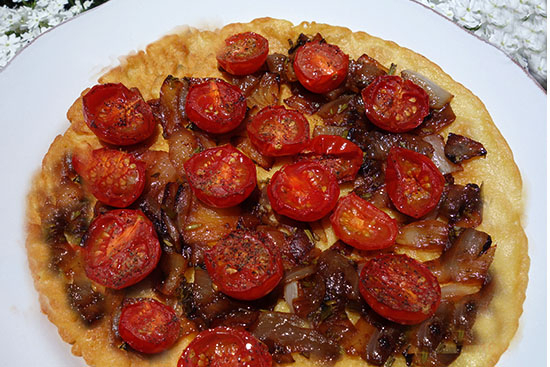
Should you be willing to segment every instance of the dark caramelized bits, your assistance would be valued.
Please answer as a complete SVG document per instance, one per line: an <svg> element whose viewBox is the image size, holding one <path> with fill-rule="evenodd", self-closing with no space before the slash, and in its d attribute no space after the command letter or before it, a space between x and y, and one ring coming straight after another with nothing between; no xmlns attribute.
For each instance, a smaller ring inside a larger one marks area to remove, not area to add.
<svg viewBox="0 0 550 367"><path fill-rule="evenodd" d="M451 184L446 186L443 195L444 198L440 204L439 210L439 214L448 219L452 223L457 226L474 228L481 224L482 220L482 215L483 203L481 197L481 188L475 184L470 184L464 185Z"/></svg>
<svg viewBox="0 0 550 367"><path fill-rule="evenodd" d="M439 133L442 130L456 120L456 116L451 107L450 103L448 103L439 109L431 109L430 112L419 127L411 131L411 133L421 136L425 136Z"/></svg>
<svg viewBox="0 0 550 367"><path fill-rule="evenodd" d="M359 93L379 76L387 74L388 70L374 59L364 53L363 55L356 60L351 60L349 64L348 75L345 84L346 88L347 88L354 93Z"/></svg>
<svg viewBox="0 0 550 367"><path fill-rule="evenodd" d="M478 142L467 137L451 133L449 133L448 139L445 146L445 156L454 163L459 163L477 156L485 156L487 152L482 144Z"/></svg>
<svg viewBox="0 0 550 367"><path fill-rule="evenodd" d="M89 281L83 281L70 284L67 285L67 292L70 305L77 311L80 316L87 324L91 324L104 316L105 310L105 303L104 298L101 293L99 293L93 290Z"/></svg>

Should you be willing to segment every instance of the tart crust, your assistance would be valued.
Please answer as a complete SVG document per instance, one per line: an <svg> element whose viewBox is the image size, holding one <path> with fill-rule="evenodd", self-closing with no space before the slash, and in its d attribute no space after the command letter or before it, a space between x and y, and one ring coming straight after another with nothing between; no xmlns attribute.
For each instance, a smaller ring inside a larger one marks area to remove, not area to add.
<svg viewBox="0 0 550 367"><path fill-rule="evenodd" d="M121 65L109 71L99 79L99 83L120 82L129 87L138 87L145 99L157 98L163 80L169 74L179 77L221 77L215 55L225 38L235 33L253 31L269 39L270 52L286 53L289 46L288 40L295 40L300 33L310 34L321 33L327 42L336 44L354 59L365 53L387 66L394 62L399 69L413 69L425 75L456 96L451 103L457 118L450 128L455 133L467 136L482 143L488 152L486 158L468 162L463 172L454 175L457 183L476 183L482 186L484 205L483 224L477 229L490 233L497 248L491 270L495 289L493 298L487 309L478 315L474 328L476 343L465 347L452 367L494 366L508 346L517 329L527 286L529 262L526 237L522 228L523 196L521 177L510 149L495 125L483 103L471 92L444 72L440 67L422 56L393 42L380 39L362 32L353 32L346 28L322 24L305 22L295 26L287 21L261 17L249 23L231 24L214 31L184 28L149 45L146 49L124 59ZM67 113L70 125L65 133L55 139L43 161L41 170L34 179L28 199L27 218L28 227L27 248L29 263L42 310L57 327L63 340L71 344L73 354L84 357L89 366L176 366L180 355L193 336L182 338L169 350L154 356L145 356L117 348L109 340L110 317L105 317L91 327L86 326L70 305L66 294L64 278L50 269L48 245L43 240L39 210L45 198L54 195L56 182L53 171L57 162L75 147L87 143L96 149L102 145L85 124L82 115L82 102L79 96ZM369 366L363 360L344 355L335 366ZM161 137L159 128L153 150L167 150L167 146ZM296 356L294 366L314 366L313 362L301 356ZM327 221L324 227L328 239L334 238ZM394 366L405 367L404 358L398 358Z"/></svg>

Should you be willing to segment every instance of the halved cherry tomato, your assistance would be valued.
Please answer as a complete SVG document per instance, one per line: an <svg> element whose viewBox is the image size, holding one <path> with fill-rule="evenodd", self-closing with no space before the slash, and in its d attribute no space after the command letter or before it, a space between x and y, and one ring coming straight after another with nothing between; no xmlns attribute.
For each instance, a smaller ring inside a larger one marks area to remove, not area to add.
<svg viewBox="0 0 550 367"><path fill-rule="evenodd" d="M293 65L297 79L305 88L315 93L326 93L338 87L345 79L347 75L349 62L349 56L340 50L338 46L326 43L316 42L309 42L297 49Z"/></svg>
<svg viewBox="0 0 550 367"><path fill-rule="evenodd" d="M377 78L362 91L362 97L365 107L366 114L370 121L382 129L392 132L403 132L411 130L420 125L429 112L429 96L421 87L408 80L404 80L400 76L392 75L382 75Z"/></svg>
<svg viewBox="0 0 550 367"><path fill-rule="evenodd" d="M222 80L208 80L208 81L191 86L188 92L185 109L189 119L201 129L208 132L218 134L227 132L236 128L244 119L246 112L246 100L240 89Z"/></svg>
<svg viewBox="0 0 550 367"><path fill-rule="evenodd" d="M315 221L320 219L329 213L335 206L337 202L339 194L339 187L335 176L321 165L319 163L311 161L302 161L293 164L284 166L272 176L267 188L267 193L273 210L278 213L300 221Z"/></svg>
<svg viewBox="0 0 550 367"><path fill-rule="evenodd" d="M161 248L152 222L139 210L117 209L98 216L91 224L86 235L84 243L84 258L86 275L92 280L109 288L120 289L130 286L144 279L157 266L161 253Z"/></svg>
<svg viewBox="0 0 550 367"><path fill-rule="evenodd" d="M200 200L209 205L214 207L223 208L234 206L245 200L252 192L256 186L256 169L252 160L231 145L227 144L222 146L211 148L199 153L195 154L184 164L184 168L187 174L188 181L194 193Z"/></svg>
<svg viewBox="0 0 550 367"><path fill-rule="evenodd" d="M120 145L132 145L143 141L151 136L155 130L156 124L151 108L144 100L139 91L135 88L129 89L122 84L107 83L95 86L83 96L83 110L85 122L98 138L103 141L111 144Z"/></svg>
<svg viewBox="0 0 550 367"><path fill-rule="evenodd" d="M395 220L372 204L353 193L339 199L335 212L331 215L330 220L336 236L346 243L360 250L372 250L385 248L393 245L398 232L398 227Z"/></svg>
<svg viewBox="0 0 550 367"><path fill-rule="evenodd" d="M245 75L253 73L259 69L265 62L268 54L269 48L268 40L256 33L252 32L246 32L233 35L225 40L225 46L216 57L219 64L224 70L233 75Z"/></svg>
<svg viewBox="0 0 550 367"><path fill-rule="evenodd" d="M181 355L178 363L178 367L195 367L199 366L218 367L272 367L272 358L266 346L247 331L220 326L213 329L205 330L198 334Z"/></svg>
<svg viewBox="0 0 550 367"><path fill-rule="evenodd" d="M444 177L435 165L428 157L410 150L398 147L393 147L388 154L385 181L388 194L392 202L399 211L415 218L419 218L428 213L436 207L441 197L445 182Z"/></svg>
<svg viewBox="0 0 550 367"><path fill-rule="evenodd" d="M363 152L359 146L345 138L335 135L319 135L312 139L307 147L298 158L316 161L332 172L337 178L339 183L350 181L354 179L363 161Z"/></svg>
<svg viewBox="0 0 550 367"><path fill-rule="evenodd" d="M128 206L132 203L140 196L143 191L145 183L145 164L128 153L116 150L106 148L102 148L91 151L91 153L77 153L73 156L72 161L75 171L83 178L84 182L90 189L93 195L100 201L108 205L121 208Z"/></svg>
<svg viewBox="0 0 550 367"><path fill-rule="evenodd" d="M123 303L118 326L118 330L120 337L134 349L140 352L150 354L158 353L167 349L173 345L179 337L180 331L180 322L174 310L160 302L151 298L144 298L140 299L128 299Z"/></svg>
<svg viewBox="0 0 550 367"><path fill-rule="evenodd" d="M302 113L294 110L289 110L282 106L267 106L262 109L252 120L247 126L248 135L252 143L263 155L270 156L284 156L297 154L305 148L309 140L309 123Z"/></svg>
<svg viewBox="0 0 550 367"><path fill-rule="evenodd" d="M360 293L372 309L380 315L392 321L402 324L415 324L420 323L434 314L441 301L441 290L437 279L425 265L405 255L391 254L380 254L370 259L363 268L360 275Z"/></svg>
<svg viewBox="0 0 550 367"><path fill-rule="evenodd" d="M241 230L236 230L221 240L205 254L205 261L206 267L213 281L223 293L237 299L246 300L252 300L260 298L269 293L282 279L283 271L282 260L279 252L273 251L275 245L270 237L262 232L257 232Z"/></svg>

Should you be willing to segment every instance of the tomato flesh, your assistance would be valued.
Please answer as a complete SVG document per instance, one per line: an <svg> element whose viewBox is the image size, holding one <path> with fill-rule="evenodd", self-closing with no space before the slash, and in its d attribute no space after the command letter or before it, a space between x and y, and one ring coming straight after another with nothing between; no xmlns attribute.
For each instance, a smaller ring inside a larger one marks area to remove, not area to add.
<svg viewBox="0 0 550 367"><path fill-rule="evenodd" d="M266 60L269 50L269 45L267 39L257 33L251 32L246 32L233 35L225 40L225 46L217 56L217 60L220 66L227 72L234 75L245 75L254 73L263 65Z"/></svg>
<svg viewBox="0 0 550 367"><path fill-rule="evenodd" d="M156 123L150 106L146 103L137 89L129 89L120 83L109 83L95 86L83 96L83 110L85 122L95 135L104 142L116 145L131 145L144 141L152 135L156 127Z"/></svg>
<svg viewBox="0 0 550 367"><path fill-rule="evenodd" d="M434 314L441 301L441 290L437 279L425 265L405 255L391 254L380 254L370 259L363 268L360 275L360 293L372 309L380 315L392 321L402 324L416 324L425 320Z"/></svg>
<svg viewBox="0 0 550 367"><path fill-rule="evenodd" d="M388 194L392 202L399 211L415 218L419 218L425 215L434 209L437 205L442 195L445 182L444 177L435 165L428 157L410 150L398 147L393 147L388 154L385 181Z"/></svg>
<svg viewBox="0 0 550 367"><path fill-rule="evenodd" d="M252 160L235 148L230 145L225 145L218 147L211 148L199 153L195 154L184 164L184 168L187 174L188 181L194 193L200 200L209 205L220 208L224 208L234 206L245 200L252 192L256 186L256 169Z"/></svg>
<svg viewBox="0 0 550 367"><path fill-rule="evenodd" d="M300 154L299 159L306 159L318 162L334 174L340 183L353 180L357 174L363 161L363 152L359 146L345 138L335 135L319 135L312 139L306 149Z"/></svg>
<svg viewBox="0 0 550 367"><path fill-rule="evenodd" d="M331 215L330 220L336 236L348 244L360 250L371 250L382 249L393 245L398 232L398 227L395 220L372 204L353 193L352 193L340 199L334 213Z"/></svg>
<svg viewBox="0 0 550 367"><path fill-rule="evenodd" d="M315 93L326 93L338 87L346 78L349 64L349 56L340 50L338 46L326 43L318 42L309 42L297 49L293 65L296 76L299 82L307 89Z"/></svg>
<svg viewBox="0 0 550 367"><path fill-rule="evenodd" d="M92 280L109 288L120 289L133 285L145 278L156 266L160 258L161 250L156 232L151 221L140 210L117 209L98 216L90 225L84 243L84 258L86 275Z"/></svg>
<svg viewBox="0 0 550 367"><path fill-rule="evenodd" d="M309 123L302 113L294 110L289 110L282 106L267 106L262 109L252 120L247 126L248 135L252 143L261 154L272 157L293 155L299 153L306 147L309 140Z"/></svg>
<svg viewBox="0 0 550 367"><path fill-rule="evenodd" d="M185 109L188 117L193 123L201 129L210 133L220 134L225 133L234 129L243 121L246 113L246 100L240 89L222 80L209 80L202 83L192 85L188 92Z"/></svg>
<svg viewBox="0 0 550 367"><path fill-rule="evenodd" d="M205 330L198 334L183 352L178 362L178 367L194 367L198 366L221 367L272 367L272 358L266 346L247 331L220 326L213 329Z"/></svg>
<svg viewBox="0 0 550 367"><path fill-rule="evenodd" d="M145 183L145 164L128 153L116 150L106 148L102 148L91 151L91 153L78 153L74 155L72 161L75 171L84 179L84 183L89 187L93 195L100 201L108 205L120 208L126 207L132 203L140 196L143 191Z"/></svg>
<svg viewBox="0 0 550 367"><path fill-rule="evenodd" d="M365 107L366 115L372 123L385 130L392 132L405 132L413 129L420 125L429 113L429 96L421 87L408 80L404 80L400 76L392 75L382 75L377 78L362 91L362 97Z"/></svg>
<svg viewBox="0 0 550 367"><path fill-rule="evenodd" d="M319 163L311 161L301 161L296 163L284 166L272 176L267 188L267 193L273 210L278 213L300 221L315 221L321 219L333 209L337 202L339 194L339 187L335 176L321 165Z"/></svg>
<svg viewBox="0 0 550 367"><path fill-rule="evenodd" d="M127 299L124 303L121 312L118 327L119 336L134 349L143 353L152 354L161 352L172 346L178 339L180 332L180 323L178 317L173 309L154 299Z"/></svg>
<svg viewBox="0 0 550 367"><path fill-rule="evenodd" d="M264 233L240 230L232 232L218 243L206 253L205 258L206 267L213 281L223 293L237 299L246 300L252 300L260 298L272 291L282 278L283 273L282 260L280 254L274 251L275 246L271 238Z"/></svg>

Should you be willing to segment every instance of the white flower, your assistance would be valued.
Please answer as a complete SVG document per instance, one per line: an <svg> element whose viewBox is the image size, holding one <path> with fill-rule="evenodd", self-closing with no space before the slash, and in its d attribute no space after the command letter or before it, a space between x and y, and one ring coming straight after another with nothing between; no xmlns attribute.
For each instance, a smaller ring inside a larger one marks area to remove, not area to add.
<svg viewBox="0 0 550 367"><path fill-rule="evenodd" d="M450 19L453 19L455 15L451 6L447 3L441 3L436 5L435 6L435 10L439 12L441 14L445 16Z"/></svg>
<svg viewBox="0 0 550 367"><path fill-rule="evenodd" d="M8 51L8 53L15 53L20 47L22 42L21 38L14 34L10 34L9 36L5 35L0 35L0 48Z"/></svg>
<svg viewBox="0 0 550 367"><path fill-rule="evenodd" d="M547 74L547 59L543 55L537 54L533 54L529 59L529 69L533 74L540 83L546 82Z"/></svg>

